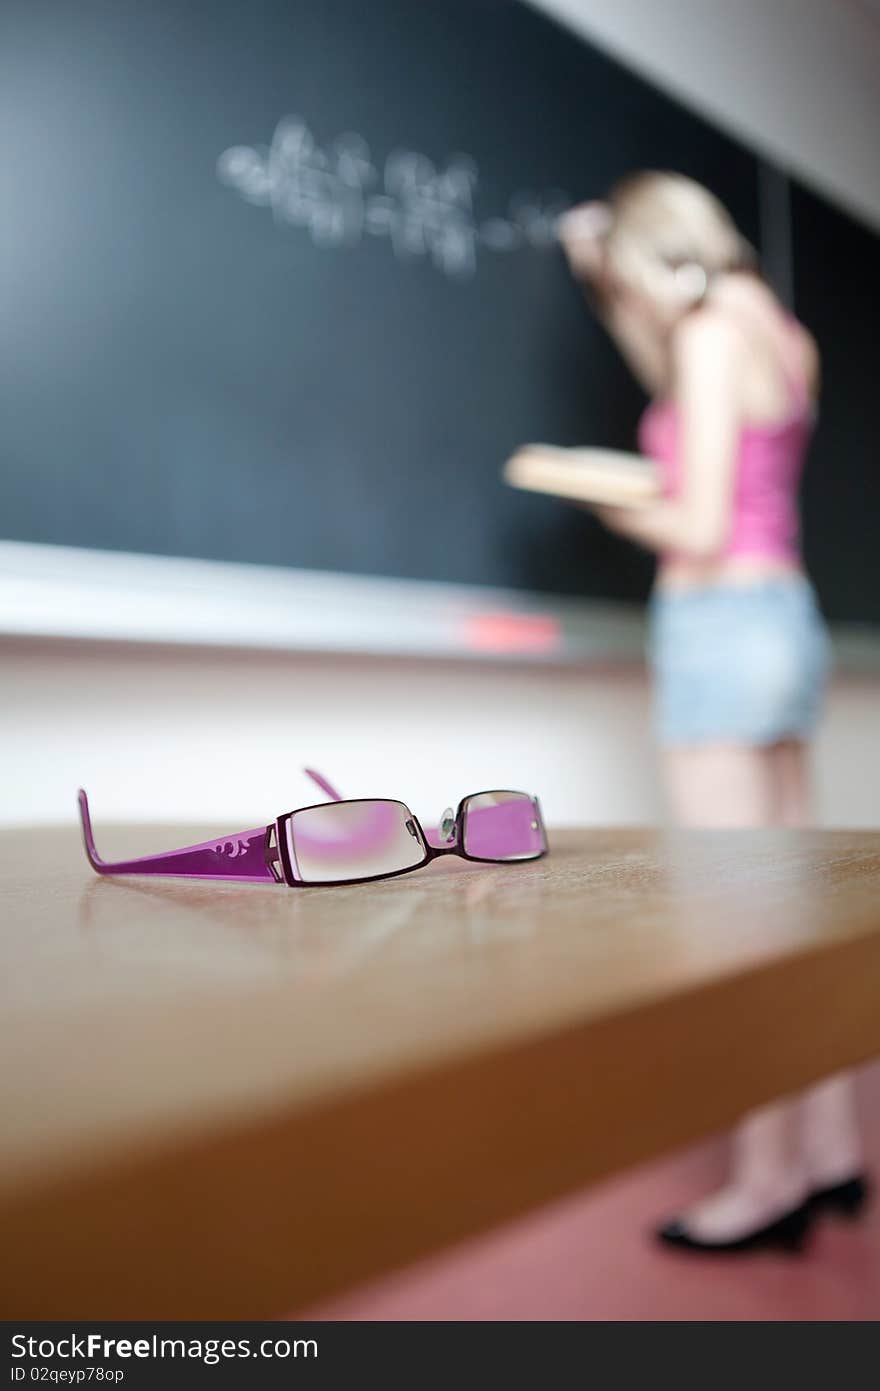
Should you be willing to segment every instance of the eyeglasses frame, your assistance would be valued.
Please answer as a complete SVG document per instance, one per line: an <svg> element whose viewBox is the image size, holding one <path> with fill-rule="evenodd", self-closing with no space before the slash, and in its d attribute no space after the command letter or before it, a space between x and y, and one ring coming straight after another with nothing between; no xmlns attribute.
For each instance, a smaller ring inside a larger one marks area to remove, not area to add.
<svg viewBox="0 0 880 1391"><path fill-rule="evenodd" d="M513 864L531 862L544 857L549 849L539 798L513 789L488 789L468 794L459 801L450 836L439 844L433 844L421 822L404 801L388 798L343 798L321 774L308 767L304 773L319 785L329 799L283 813L264 826L224 835L214 840L128 860L107 861L98 853L92 827L88 797L81 787L77 796L85 854L94 872L101 876L148 876L255 883L282 883L291 888L330 887L367 883L411 873L443 855L453 854L473 863ZM286 826L297 813L345 802L386 803L402 807L416 831L424 856L415 864L382 874L335 880L302 880L293 873ZM542 849L533 854L503 858L471 855L465 850L464 833L467 804L473 799L502 792L529 800L541 835ZM430 831L439 838L441 829L431 827Z"/></svg>
<svg viewBox="0 0 880 1391"><path fill-rule="evenodd" d="M406 804L398 799L384 798L357 798L311 804L280 815L274 822L277 856L282 872L282 882L292 888L341 887L399 877L423 868L434 860L450 854L474 863L514 864L531 862L543 858L548 852L546 831L538 797L518 790L493 788L465 795L459 802L455 813L454 834L447 845L436 846L431 844L419 819ZM286 827L295 814L342 803L366 803L385 802L403 807L416 828L425 854L423 860L399 870L370 876L336 880L300 880L295 877L291 862ZM533 807L544 847L536 854L505 859L498 859L469 855L464 848L464 821L467 802L474 798L500 792L528 799Z"/></svg>

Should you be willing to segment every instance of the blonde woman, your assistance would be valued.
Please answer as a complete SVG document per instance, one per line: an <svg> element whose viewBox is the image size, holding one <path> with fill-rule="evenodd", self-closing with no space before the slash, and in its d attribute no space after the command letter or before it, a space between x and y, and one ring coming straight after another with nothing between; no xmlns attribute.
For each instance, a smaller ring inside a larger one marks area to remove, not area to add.
<svg viewBox="0 0 880 1391"><path fill-rule="evenodd" d="M680 824L695 827L803 826L811 823L807 751L822 701L827 665L827 636L800 554L797 495L804 454L811 434L819 385L817 345L753 269L753 254L720 203L704 188L681 175L647 172L626 178L603 203L586 204L563 218L561 236L573 273L590 287L598 312L633 372L652 399L640 425L640 447L661 470L662 499L638 509L595 508L604 525L659 555L650 613L650 655L665 779L673 814ZM662 1240L701 1251L737 1250L767 1242L797 1246L822 1207L858 1212L867 1194L849 1079L837 1078L745 1118L735 1135L730 1182L660 1228Z"/></svg>

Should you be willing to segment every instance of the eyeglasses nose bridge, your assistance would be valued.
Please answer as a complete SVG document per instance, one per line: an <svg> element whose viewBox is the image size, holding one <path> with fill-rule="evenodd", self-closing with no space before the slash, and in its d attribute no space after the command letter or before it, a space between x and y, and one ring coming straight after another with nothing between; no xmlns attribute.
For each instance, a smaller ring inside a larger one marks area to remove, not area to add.
<svg viewBox="0 0 880 1391"><path fill-rule="evenodd" d="M456 821L454 810L448 806L444 811L440 819L439 828L440 837L444 842L449 843L455 839Z"/></svg>

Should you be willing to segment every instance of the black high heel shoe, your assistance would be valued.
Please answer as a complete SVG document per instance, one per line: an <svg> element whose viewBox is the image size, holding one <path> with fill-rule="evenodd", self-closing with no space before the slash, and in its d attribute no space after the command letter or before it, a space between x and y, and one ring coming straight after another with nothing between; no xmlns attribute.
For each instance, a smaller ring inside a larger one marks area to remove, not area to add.
<svg viewBox="0 0 880 1391"><path fill-rule="evenodd" d="M850 1220L855 1220L862 1212L871 1198L872 1186L866 1174L858 1174L843 1182L826 1186L813 1190L808 1200L815 1210L829 1210Z"/></svg>
<svg viewBox="0 0 880 1391"><path fill-rule="evenodd" d="M812 1199L807 1199L804 1203L770 1223L743 1236L729 1241L708 1241L691 1234L683 1222L676 1219L661 1227L656 1234L659 1241L682 1249L709 1254L747 1252L762 1248L780 1248L794 1254L801 1250L809 1233L815 1213Z"/></svg>

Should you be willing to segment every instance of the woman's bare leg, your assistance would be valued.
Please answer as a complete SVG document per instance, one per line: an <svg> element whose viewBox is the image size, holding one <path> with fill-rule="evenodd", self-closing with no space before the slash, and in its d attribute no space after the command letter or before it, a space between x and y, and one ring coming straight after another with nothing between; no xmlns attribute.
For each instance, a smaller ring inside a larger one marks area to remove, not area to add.
<svg viewBox="0 0 880 1391"><path fill-rule="evenodd" d="M666 751L663 764L667 794L674 819L679 825L697 828L750 828L773 825L777 818L778 800L773 760L764 748L727 745L712 745Z"/></svg>
<svg viewBox="0 0 880 1391"><path fill-rule="evenodd" d="M773 764L778 800L777 821L783 826L801 828L815 826L815 820L809 764L809 748L802 741L788 740L774 745L768 752Z"/></svg>
<svg viewBox="0 0 880 1391"><path fill-rule="evenodd" d="M802 1094L800 1101L801 1142L811 1187L819 1188L843 1182L858 1174L863 1166L863 1153L859 1132L852 1079L845 1073L825 1080ZM814 821L809 773L808 749L802 742L788 741L775 746L773 751L780 797L780 819L782 824L794 827L811 825Z"/></svg>
<svg viewBox="0 0 880 1391"><path fill-rule="evenodd" d="M864 1166L864 1156L858 1123L853 1080L849 1074L839 1074L818 1084L804 1093L801 1102L801 1126L803 1150L811 1188L818 1189L844 1182L861 1174Z"/></svg>
<svg viewBox="0 0 880 1391"><path fill-rule="evenodd" d="M710 1242L729 1242L763 1227L803 1201L808 1187L801 1132L801 1108L797 1101L784 1101L767 1106L749 1115L734 1132L731 1178L724 1188L697 1203L680 1217L689 1235ZM667 752L664 761L666 781L672 811L678 824L699 828L750 828L773 825L781 822L781 772L773 750L759 747L714 746Z"/></svg>

